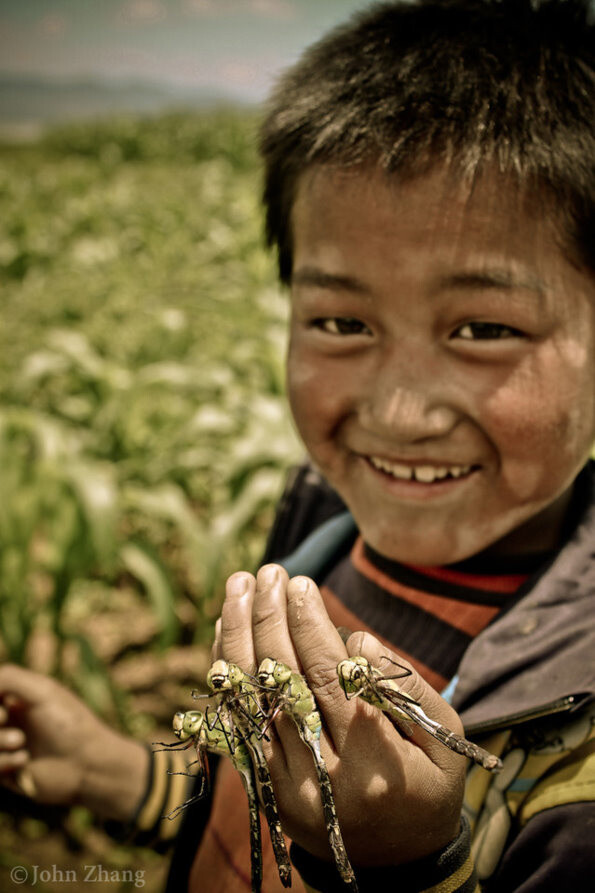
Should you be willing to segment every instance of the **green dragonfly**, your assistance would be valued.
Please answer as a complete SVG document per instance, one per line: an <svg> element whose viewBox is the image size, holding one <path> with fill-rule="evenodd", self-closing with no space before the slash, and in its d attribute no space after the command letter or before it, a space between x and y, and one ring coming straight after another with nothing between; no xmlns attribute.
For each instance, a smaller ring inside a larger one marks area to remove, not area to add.
<svg viewBox="0 0 595 893"><path fill-rule="evenodd" d="M241 777L248 798L249 810L251 865L251 893L260 893L262 884L262 845L258 798L253 765L249 752L238 733L226 724L225 719L219 716L215 725L211 722L207 709L206 713L196 710L175 713L172 724L173 730L179 741L167 747L195 746L197 755L196 763L200 763L201 777L201 787L199 793L172 813L171 817L194 801L204 795L208 776L207 752L229 757Z"/></svg>
<svg viewBox="0 0 595 893"><path fill-rule="evenodd" d="M322 729L321 719L314 696L302 675L293 672L286 665L271 658L265 658L258 667L257 680L262 689L269 693L269 717L263 732L270 726L281 710L288 714L296 724L300 737L312 752L320 787L324 818L331 847L337 868L344 882L353 893L357 893L357 883L346 852L337 817L329 774L320 749L320 740Z"/></svg>
<svg viewBox="0 0 595 893"><path fill-rule="evenodd" d="M250 753L261 793L264 811L268 825L279 874L283 886L287 887L291 886L291 866L279 818L278 810L270 774L262 745L263 727L268 719L261 703L259 689L254 685L254 680L235 664L220 660L216 660L207 674L207 683L211 690L218 698L217 721L224 711L227 726L237 732Z"/></svg>
<svg viewBox="0 0 595 893"><path fill-rule="evenodd" d="M360 655L341 661L337 667L339 682L347 698L359 697L383 711L395 725L407 734L411 734L412 723L416 724L453 751L470 759L489 771L496 772L502 770L502 763L499 758L428 717L417 700L401 690L396 680L412 674L410 670L387 657L389 661L401 671L394 675L385 675Z"/></svg>

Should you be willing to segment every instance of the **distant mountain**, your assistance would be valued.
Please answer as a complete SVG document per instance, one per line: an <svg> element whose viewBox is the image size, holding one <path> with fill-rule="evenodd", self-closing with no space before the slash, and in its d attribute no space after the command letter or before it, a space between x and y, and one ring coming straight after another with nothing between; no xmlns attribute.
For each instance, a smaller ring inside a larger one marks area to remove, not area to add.
<svg viewBox="0 0 595 893"><path fill-rule="evenodd" d="M106 81L94 80L62 81L37 78L18 77L0 73L0 126L47 124L63 121L97 117L126 112L144 114L152 114L171 109L194 109L210 107L221 104L245 105L241 98L222 91L180 88L142 81Z"/></svg>

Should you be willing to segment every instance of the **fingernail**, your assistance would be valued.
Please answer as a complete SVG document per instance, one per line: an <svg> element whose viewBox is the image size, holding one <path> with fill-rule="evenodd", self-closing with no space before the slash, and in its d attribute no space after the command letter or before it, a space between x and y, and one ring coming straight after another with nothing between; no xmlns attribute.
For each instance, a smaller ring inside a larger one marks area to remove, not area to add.
<svg viewBox="0 0 595 893"><path fill-rule="evenodd" d="M31 771L29 768L23 768L18 774L16 780L17 785L25 795L33 799L37 796L37 787Z"/></svg>
<svg viewBox="0 0 595 893"><path fill-rule="evenodd" d="M309 578L303 576L293 577L291 581L291 586L293 590L299 594L305 594L309 587L310 582Z"/></svg>
<svg viewBox="0 0 595 893"><path fill-rule="evenodd" d="M239 573L232 576L227 582L227 594L234 597L239 598L246 594L248 591L250 583L250 578L249 574Z"/></svg>
<svg viewBox="0 0 595 893"><path fill-rule="evenodd" d="M260 569L258 573L261 582L271 585L275 584L279 578L279 573L278 568L274 565L266 565Z"/></svg>

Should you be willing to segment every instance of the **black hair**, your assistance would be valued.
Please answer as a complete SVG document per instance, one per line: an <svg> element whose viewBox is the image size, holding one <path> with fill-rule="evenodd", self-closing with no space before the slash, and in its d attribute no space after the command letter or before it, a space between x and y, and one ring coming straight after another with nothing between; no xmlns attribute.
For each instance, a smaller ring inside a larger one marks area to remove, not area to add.
<svg viewBox="0 0 595 893"><path fill-rule="evenodd" d="M575 261L595 271L595 30L591 0L403 0L372 5L310 47L282 77L272 95L261 133L261 151L265 168L264 197L268 243L277 246L281 280L290 281L292 264L291 211L299 178L309 165L319 163L345 167L373 161L387 171L411 178L441 161L452 163L467 175L475 176L491 164L534 192L552 198Z"/></svg>

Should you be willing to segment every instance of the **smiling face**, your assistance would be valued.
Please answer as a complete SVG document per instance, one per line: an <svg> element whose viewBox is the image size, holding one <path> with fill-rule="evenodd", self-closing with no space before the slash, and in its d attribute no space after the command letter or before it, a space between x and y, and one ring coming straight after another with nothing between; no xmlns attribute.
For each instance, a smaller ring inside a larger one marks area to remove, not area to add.
<svg viewBox="0 0 595 893"><path fill-rule="evenodd" d="M417 565L438 565L459 561L491 546L502 555L549 548L556 544L574 478L587 459L595 436L595 281L566 260L546 214L533 215L499 179L479 181L470 193L442 169L403 184L375 169L346 172L315 167L302 176L292 215L294 249L291 335L288 362L289 396L297 427L313 460L348 505L366 542L386 557Z"/></svg>

